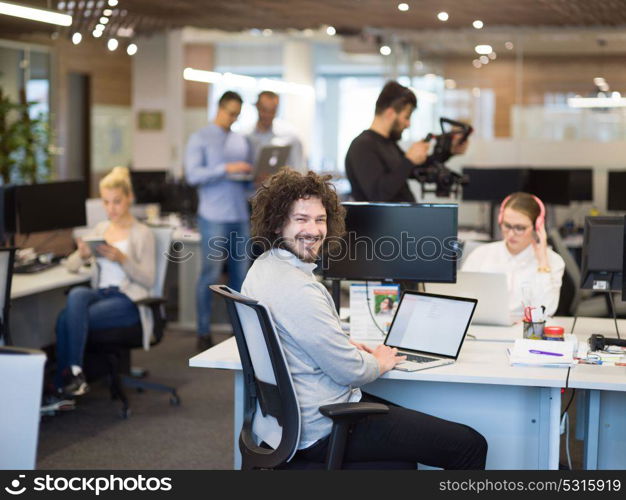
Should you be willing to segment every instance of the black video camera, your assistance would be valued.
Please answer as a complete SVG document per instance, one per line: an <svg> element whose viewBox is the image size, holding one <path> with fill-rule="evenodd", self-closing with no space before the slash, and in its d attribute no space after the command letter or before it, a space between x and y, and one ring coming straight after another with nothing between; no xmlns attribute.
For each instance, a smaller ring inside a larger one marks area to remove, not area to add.
<svg viewBox="0 0 626 500"><path fill-rule="evenodd" d="M421 185L423 193L434 193L439 197L449 197L453 192L456 198L460 186L469 183L469 176L456 173L445 166L445 162L453 155L452 148L454 136L458 134L462 134L458 144L463 144L473 131L473 126L464 123L441 117L440 122L442 133L438 135L428 134L424 141L429 141L434 137L436 141L433 153L424 164L417 166L412 175ZM436 184L435 189L426 188L424 184ZM446 124L451 126L452 130L446 130Z"/></svg>

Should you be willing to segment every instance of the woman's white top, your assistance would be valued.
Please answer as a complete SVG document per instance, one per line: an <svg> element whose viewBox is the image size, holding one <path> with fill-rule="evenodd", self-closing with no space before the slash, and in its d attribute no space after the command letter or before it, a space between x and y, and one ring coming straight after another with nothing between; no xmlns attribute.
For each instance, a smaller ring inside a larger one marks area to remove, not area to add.
<svg viewBox="0 0 626 500"><path fill-rule="evenodd" d="M461 271L502 273L506 274L509 293L509 309L512 316L520 319L523 315L523 303L525 299L531 301L531 305L536 307L545 306L545 315L553 316L558 306L560 291L565 265L563 259L551 249L547 249L549 267L552 269L549 273L536 271L539 265L534 252L532 244L515 256L509 252L504 241L502 240L479 246L467 257Z"/></svg>
<svg viewBox="0 0 626 500"><path fill-rule="evenodd" d="M103 257L98 257L97 260L100 270L100 280L98 284L98 288L116 287L120 287L121 283L127 278L126 273L120 263L112 261ZM129 249L129 238L110 244L118 249L127 256Z"/></svg>

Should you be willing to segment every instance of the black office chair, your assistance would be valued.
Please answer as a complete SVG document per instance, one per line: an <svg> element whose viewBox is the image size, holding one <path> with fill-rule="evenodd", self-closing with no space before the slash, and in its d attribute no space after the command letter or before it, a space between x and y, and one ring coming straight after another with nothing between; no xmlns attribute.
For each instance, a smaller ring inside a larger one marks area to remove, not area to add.
<svg viewBox="0 0 626 500"><path fill-rule="evenodd" d="M6 345L11 345L11 341L9 329L9 315L10 297L13 269L15 253L15 248L1 248L0 251L0 339L3 339Z"/></svg>
<svg viewBox="0 0 626 500"><path fill-rule="evenodd" d="M308 462L295 456L300 439L301 419L300 411L292 380L279 338L274 328L270 314L265 306L222 285L212 285L210 290L225 299L241 360L244 378L244 420L238 444L242 454L242 469L324 469L331 470L343 468L356 469L416 469L416 463L398 462L364 462L343 464L343 457L350 427L356 420L370 415L388 413L388 407L382 404L365 402L333 404L320 407L319 412L334 420L325 464ZM255 415L257 411L275 418L280 428L280 442L274 449L264 443L257 444L252 428Z"/></svg>
<svg viewBox="0 0 626 500"><path fill-rule="evenodd" d="M130 357L131 349L143 348L143 330L141 322L131 326L105 330L90 331L86 351L85 371L88 381L102 375L102 364L110 378L110 388L112 399L119 399L122 403L121 418L128 418L130 414L129 402L124 390L124 386L136 388L139 392L148 389L170 393L170 403L174 406L180 405L180 399L175 388L161 384L130 376ZM155 237L156 257L156 275L155 282L151 291L151 296L136 302L137 306L148 308L153 320L153 329L150 345L155 346L163 339L166 323L163 293L168 251L171 243L171 228L152 228Z"/></svg>

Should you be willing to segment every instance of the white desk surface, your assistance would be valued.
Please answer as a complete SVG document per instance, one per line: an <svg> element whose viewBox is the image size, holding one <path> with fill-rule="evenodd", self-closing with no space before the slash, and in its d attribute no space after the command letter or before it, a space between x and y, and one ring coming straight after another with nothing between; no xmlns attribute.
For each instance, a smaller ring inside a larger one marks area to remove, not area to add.
<svg viewBox="0 0 626 500"><path fill-rule="evenodd" d="M88 271L82 271L78 273L70 273L64 266L60 265L50 269L36 273L26 274L14 274L12 278L11 295L11 299L16 299L54 289L86 282L90 280L90 275Z"/></svg>
<svg viewBox="0 0 626 500"><path fill-rule="evenodd" d="M395 370L386 373L381 377L390 379L441 382L451 382L541 387L564 387L567 374L567 368L531 367L510 366L506 350L508 345L503 343L467 341L465 342L458 360L454 364L413 372L407 372ZM193 357L189 361L189 366L196 367L241 370L241 364L237 350L235 338L231 337L218 345Z"/></svg>

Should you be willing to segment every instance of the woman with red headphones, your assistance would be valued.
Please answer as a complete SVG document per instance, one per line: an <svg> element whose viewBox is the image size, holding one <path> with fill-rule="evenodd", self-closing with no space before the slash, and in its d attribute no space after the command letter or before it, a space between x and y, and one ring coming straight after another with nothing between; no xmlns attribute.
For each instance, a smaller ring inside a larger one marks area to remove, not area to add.
<svg viewBox="0 0 626 500"><path fill-rule="evenodd" d="M462 267L462 271L505 273L507 277L509 293L509 308L513 317L517 319L523 317L523 306L545 306L545 315L553 315L557 309L564 268L564 260L547 245L547 235L545 227L545 206L537 196L522 192L517 192L505 198L500 207L498 221L504 239L500 241L479 246L467 258Z"/></svg>

